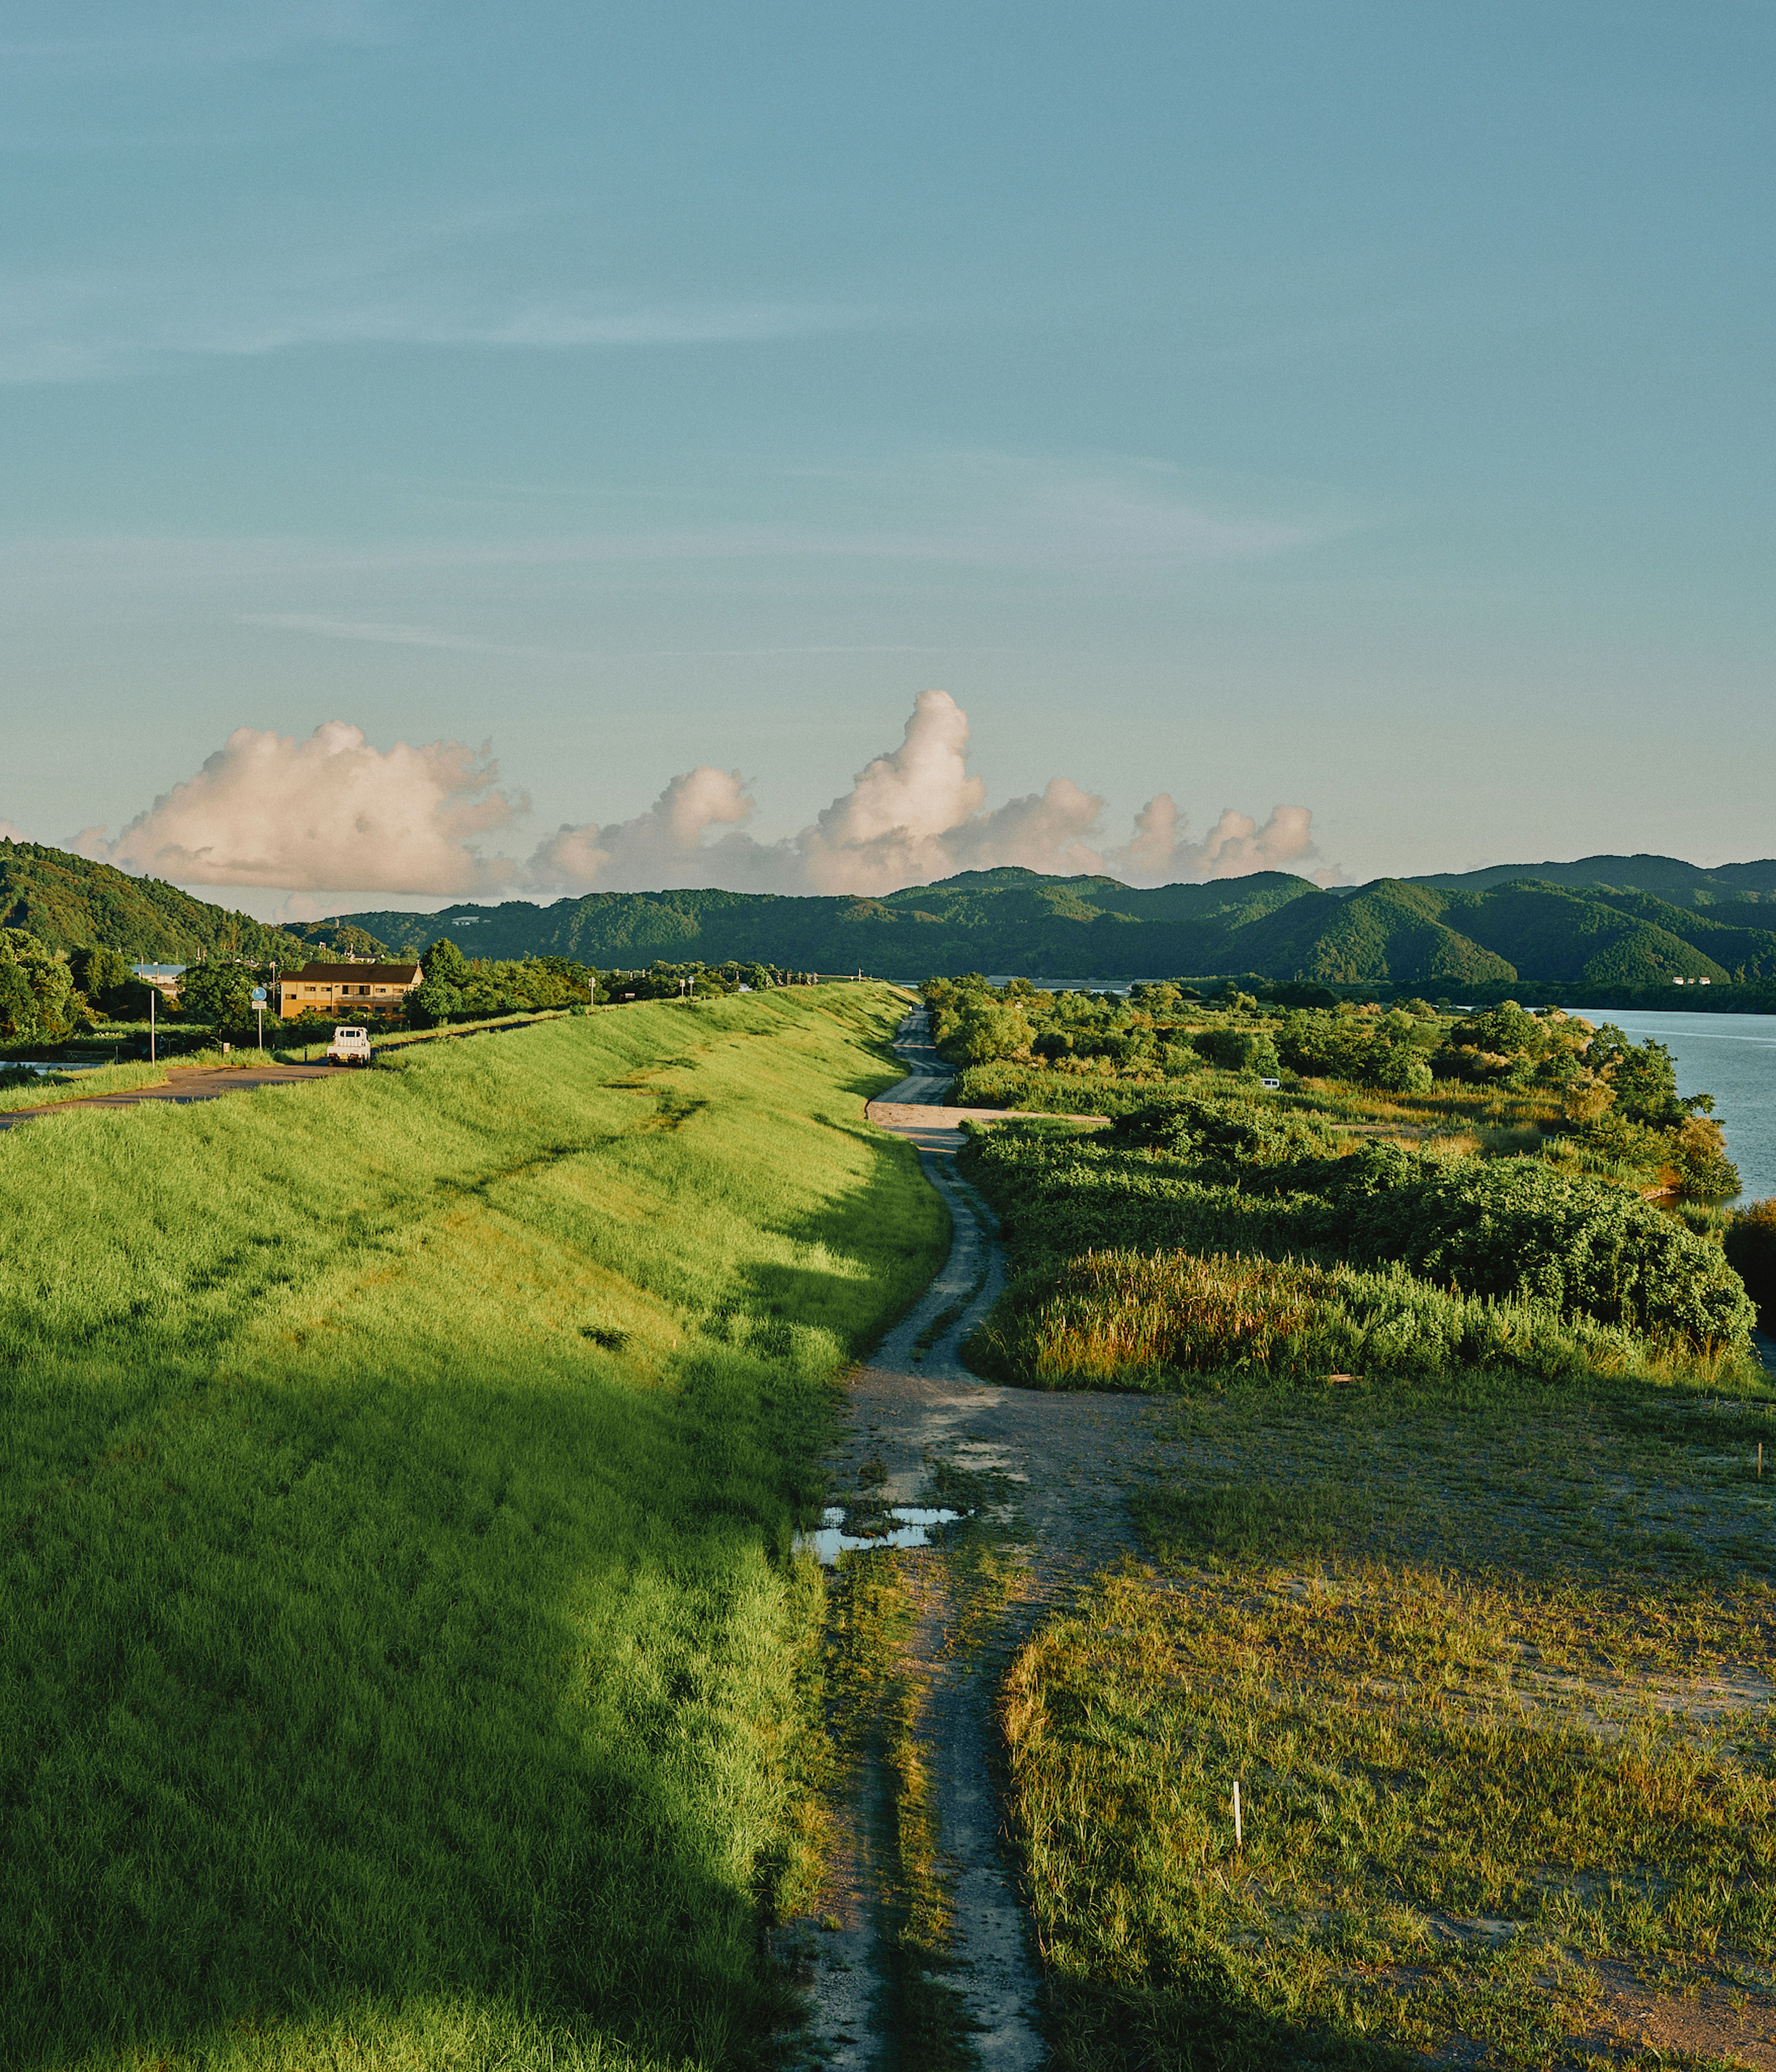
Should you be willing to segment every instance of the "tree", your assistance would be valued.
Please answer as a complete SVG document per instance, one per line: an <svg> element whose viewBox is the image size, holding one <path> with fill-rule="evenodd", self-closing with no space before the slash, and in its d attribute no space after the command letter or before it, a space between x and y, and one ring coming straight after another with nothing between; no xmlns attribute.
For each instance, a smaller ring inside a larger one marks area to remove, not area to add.
<svg viewBox="0 0 1776 2072"><path fill-rule="evenodd" d="M1737 1169L1727 1157L1721 1125L1701 1116L1691 1116L1679 1126L1671 1161L1680 1193L1691 1198L1718 1202L1729 1200L1741 1191L1741 1180Z"/></svg>
<svg viewBox="0 0 1776 2072"><path fill-rule="evenodd" d="M1371 1083L1379 1089L1414 1095L1430 1092L1434 1081L1429 1060L1417 1047L1408 1042L1376 1046L1376 1058Z"/></svg>
<svg viewBox="0 0 1776 2072"><path fill-rule="evenodd" d="M1268 1032L1216 1028L1197 1034L1193 1040L1197 1051L1215 1066L1227 1071L1253 1072L1264 1075L1275 1075L1280 1069L1276 1046Z"/></svg>
<svg viewBox="0 0 1776 2072"><path fill-rule="evenodd" d="M249 967L226 960L214 959L187 968L179 980L179 1009L182 1016L220 1028L238 1028L253 1020L251 995L254 976Z"/></svg>
<svg viewBox="0 0 1776 2072"><path fill-rule="evenodd" d="M471 976L471 964L455 944L447 937L434 941L421 957L421 967L427 979L437 978L460 989Z"/></svg>
<svg viewBox="0 0 1776 2072"><path fill-rule="evenodd" d="M462 989L440 974L429 975L409 997L409 1012L411 1018L421 1026L436 1026L462 1011L464 1002Z"/></svg>
<svg viewBox="0 0 1776 2072"><path fill-rule="evenodd" d="M101 945L89 945L73 951L68 965L76 986L93 1006L111 1014L130 1014L141 988L127 960L115 949Z"/></svg>
<svg viewBox="0 0 1776 2072"><path fill-rule="evenodd" d="M1701 1104L1701 1096L1688 1104L1677 1096L1675 1059L1667 1047L1650 1038L1636 1046L1616 1025L1604 1023L1595 1032L1585 1053L1585 1067L1610 1085L1618 1111L1630 1121L1656 1128L1674 1128Z"/></svg>
<svg viewBox="0 0 1776 2072"><path fill-rule="evenodd" d="M1033 1033L1022 1007L1015 1003L1004 1005L989 997L969 1001L943 1046L944 1055L952 1062L968 1067L1029 1049Z"/></svg>
<svg viewBox="0 0 1776 2072"><path fill-rule="evenodd" d="M30 931L0 927L0 1042L61 1041L72 1033L84 1005L67 962L48 950Z"/></svg>

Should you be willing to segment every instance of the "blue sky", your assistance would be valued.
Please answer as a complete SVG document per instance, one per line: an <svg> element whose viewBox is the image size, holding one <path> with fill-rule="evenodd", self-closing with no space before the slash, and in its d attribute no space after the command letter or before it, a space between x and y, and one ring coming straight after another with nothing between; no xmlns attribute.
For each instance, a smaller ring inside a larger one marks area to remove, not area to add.
<svg viewBox="0 0 1776 2072"><path fill-rule="evenodd" d="M1201 837L1224 809L1308 808L1315 846L1295 865L1358 876L1643 848L1714 861L1771 853L1772 117L1776 10L1747 5L721 6L105 4L18 0L0 10L2 820L98 852L243 730L302 744L329 722L362 730L365 757L443 741L491 745L499 779L411 795L475 856L520 859L553 831L630 824L680 772L738 771L749 803L695 835L780 845L898 741L917 693L939 685L968 716L986 812L1062 779L1103 804L1098 853L1161 791ZM236 880L196 861L190 882L324 893L325 868L271 841ZM269 791L190 797L161 869L200 822L273 812L283 750L255 763ZM396 842L362 877L414 875Z"/></svg>

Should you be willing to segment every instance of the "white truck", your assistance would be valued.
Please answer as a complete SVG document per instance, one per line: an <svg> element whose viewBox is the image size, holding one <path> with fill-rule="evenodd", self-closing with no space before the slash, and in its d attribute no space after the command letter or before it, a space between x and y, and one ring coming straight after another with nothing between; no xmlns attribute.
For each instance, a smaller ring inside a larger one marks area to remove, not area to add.
<svg viewBox="0 0 1776 2072"><path fill-rule="evenodd" d="M336 1026L326 1054L326 1062L331 1064L352 1065L368 1067L372 1063L373 1055L368 1030L361 1026Z"/></svg>

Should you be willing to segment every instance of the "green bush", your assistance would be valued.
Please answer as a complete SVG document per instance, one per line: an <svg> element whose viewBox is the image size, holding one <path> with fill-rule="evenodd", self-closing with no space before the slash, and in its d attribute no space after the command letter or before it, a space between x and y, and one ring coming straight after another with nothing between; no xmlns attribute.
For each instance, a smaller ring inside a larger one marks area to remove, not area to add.
<svg viewBox="0 0 1776 2072"><path fill-rule="evenodd" d="M1108 1136L1116 1145L1159 1149L1182 1161L1270 1166L1303 1159L1330 1157L1336 1141L1328 1125L1314 1113L1274 1108L1253 1102L1230 1104L1186 1092L1123 1115L1113 1124Z"/></svg>
<svg viewBox="0 0 1776 2072"><path fill-rule="evenodd" d="M1752 1305L1720 1250L1636 1196L1601 1181L1563 1177L1534 1159L1462 1163L1418 1178L1403 1157L1400 1185L1345 1192L1343 1252L1354 1261L1397 1260L1424 1278L1469 1294L1532 1303L1563 1318L1582 1317L1643 1333L1682 1336L1698 1346L1744 1344L1753 1319Z"/></svg>
<svg viewBox="0 0 1776 2072"><path fill-rule="evenodd" d="M1201 1031L1193 1039L1196 1050L1214 1065L1223 1070L1274 1075L1281 1070L1276 1045L1268 1032L1219 1028Z"/></svg>

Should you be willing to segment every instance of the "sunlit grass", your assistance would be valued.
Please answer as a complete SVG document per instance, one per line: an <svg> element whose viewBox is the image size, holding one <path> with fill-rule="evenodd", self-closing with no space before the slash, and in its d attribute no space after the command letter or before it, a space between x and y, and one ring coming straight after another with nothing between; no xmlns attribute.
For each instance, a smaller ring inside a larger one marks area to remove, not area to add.
<svg viewBox="0 0 1776 2072"><path fill-rule="evenodd" d="M783 2005L759 1954L759 1921L791 1872L818 1597L784 1557L810 1501L832 1379L924 1282L942 1240L942 1213L907 1148L868 1129L861 1100L897 1075L883 1042L902 1009L885 989L853 987L562 1021L491 1040L416 1046L384 1070L191 1108L76 1112L0 1135L0 1819L6 1833L0 2062L10 2066L586 2066L733 2062L754 2049Z"/></svg>
<svg viewBox="0 0 1776 2072"><path fill-rule="evenodd" d="M1006 1687L1014 1811L1067 2071L1307 2062L1383 2066L1423 2053L1515 2066L1596 2063L1623 2008L1700 1988L1720 2002L1768 1991L1776 1951L1776 1600L1766 1573L1773 1498L1753 1466L1767 1404L1675 1404L1641 1392L1581 1400L1527 1388L1456 1402L1367 1392L1199 1393L1171 1412L1174 1457L1135 1503L1143 1544L1157 1566L1104 1578L1023 1651Z"/></svg>

